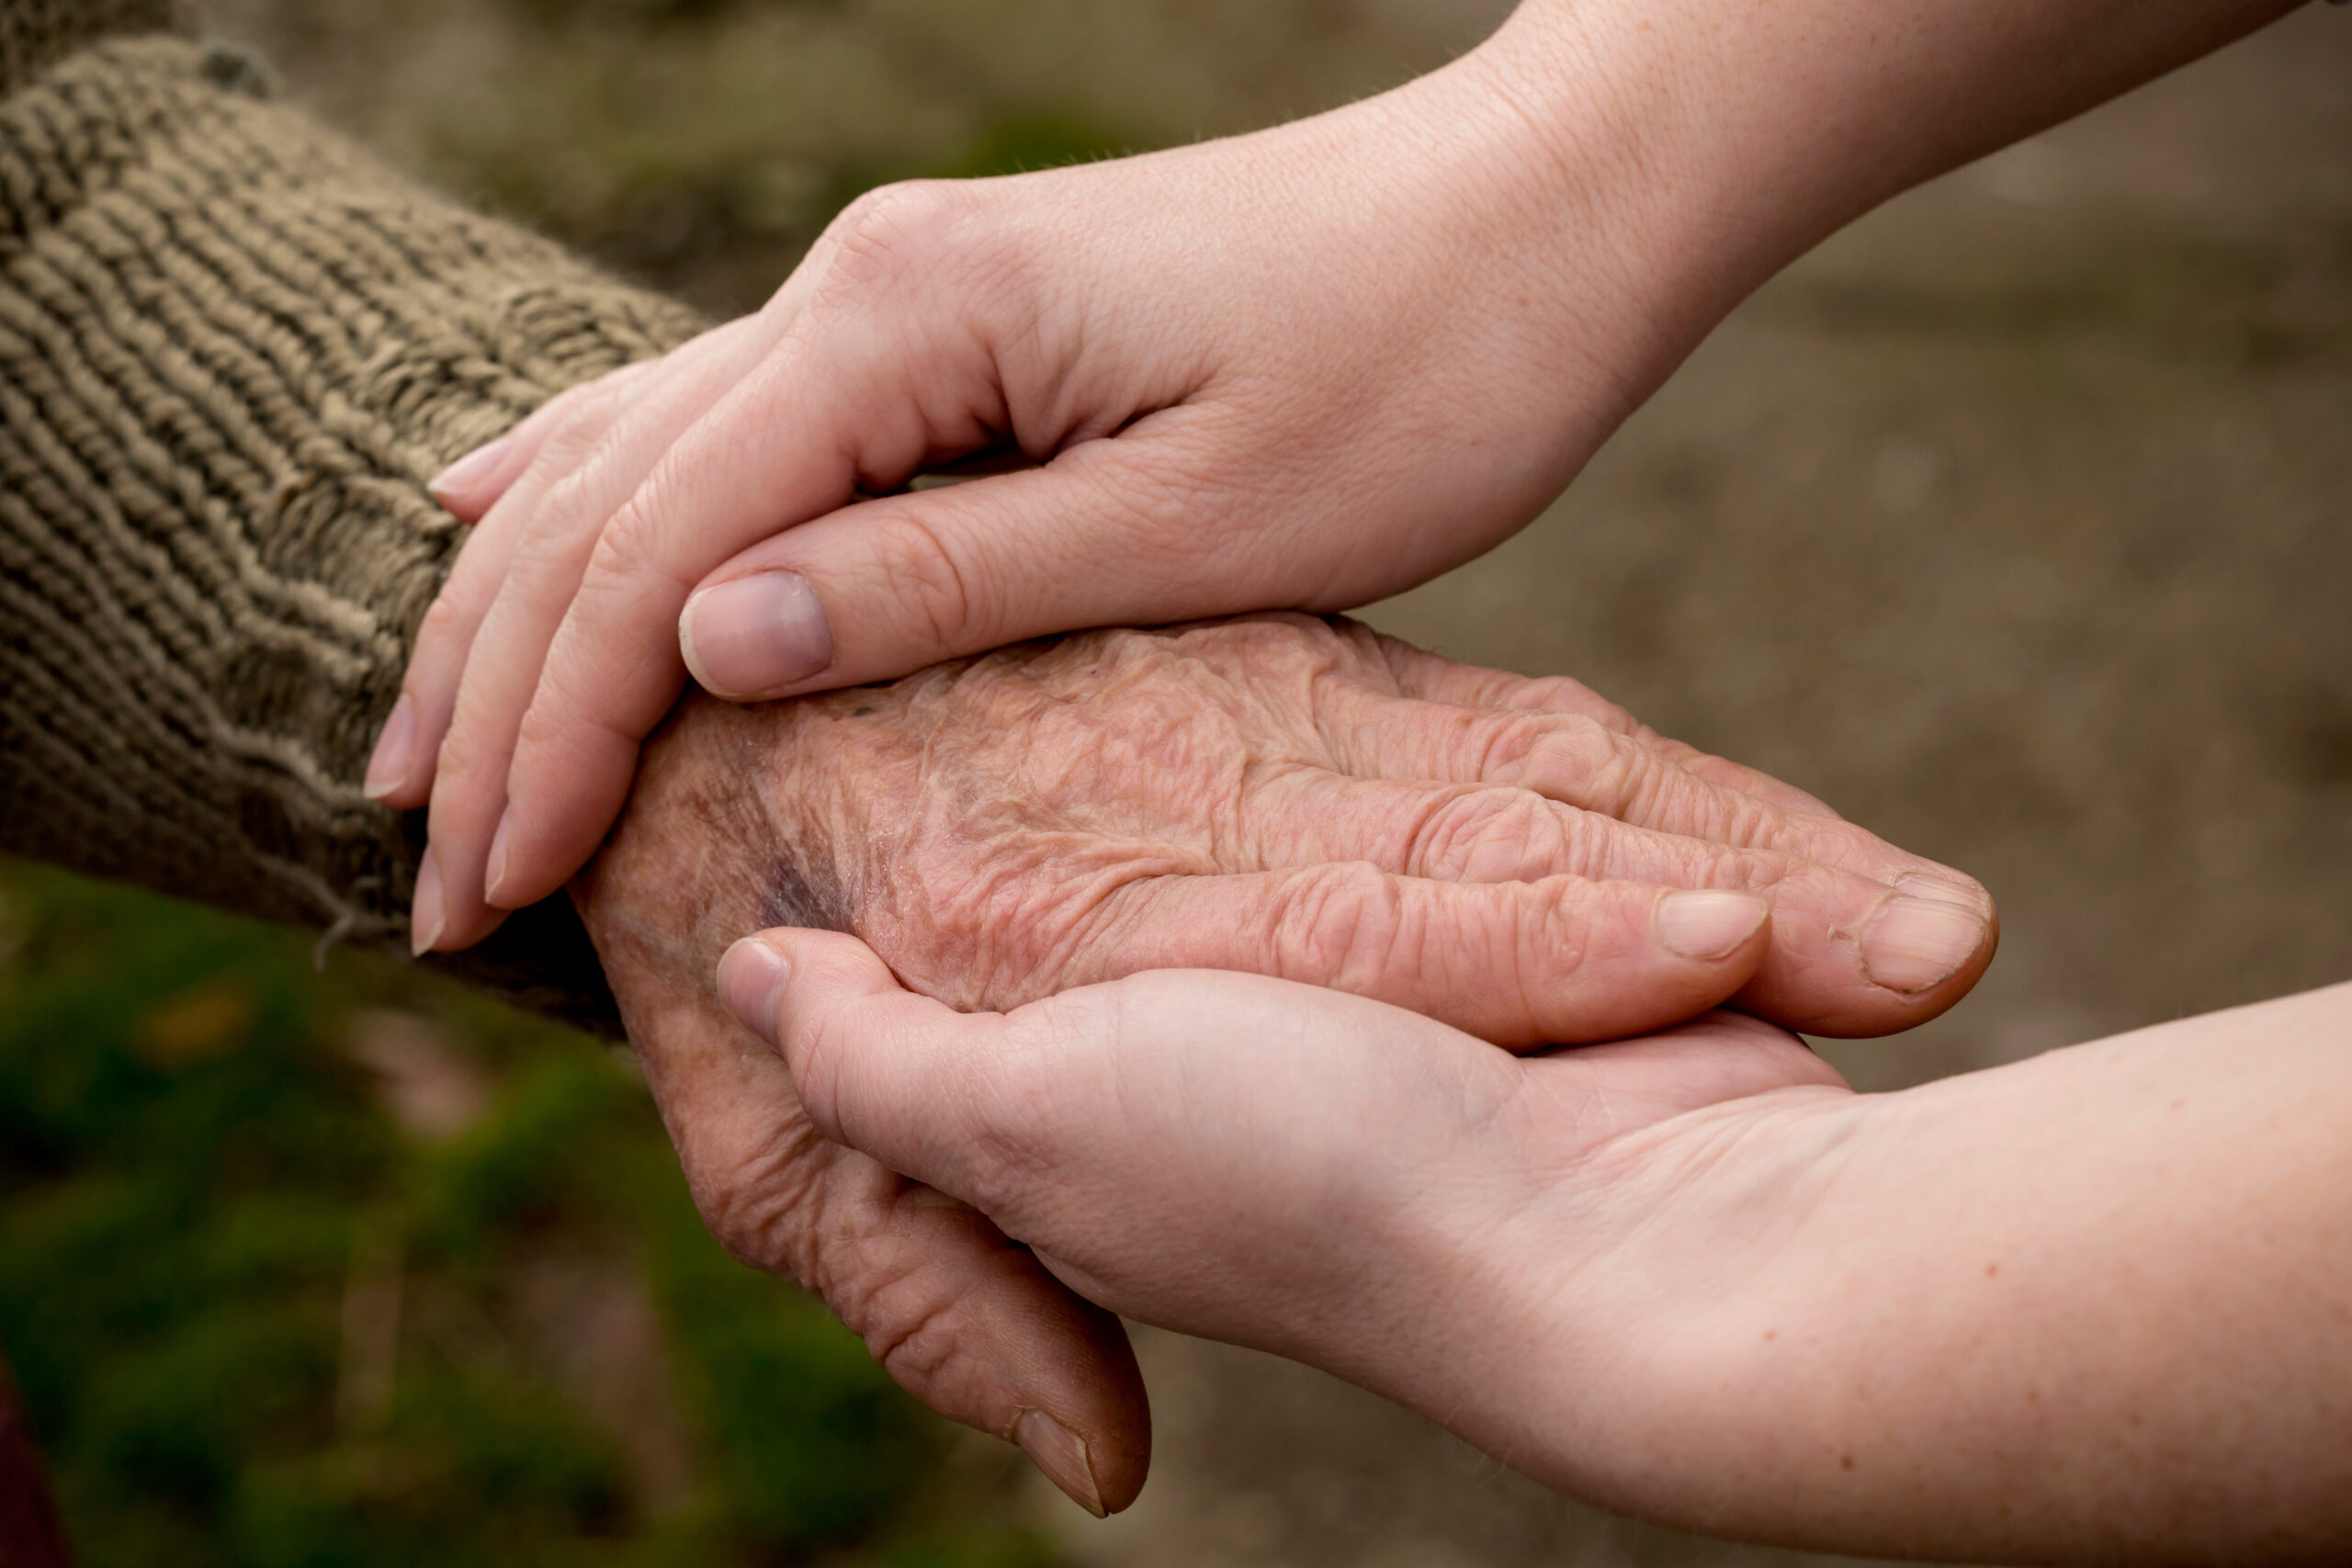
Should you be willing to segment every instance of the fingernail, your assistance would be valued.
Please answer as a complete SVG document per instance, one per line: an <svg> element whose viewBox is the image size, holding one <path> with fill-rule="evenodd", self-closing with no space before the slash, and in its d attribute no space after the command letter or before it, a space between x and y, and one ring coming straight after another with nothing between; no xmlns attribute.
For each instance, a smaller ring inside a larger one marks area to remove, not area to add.
<svg viewBox="0 0 2352 1568"><path fill-rule="evenodd" d="M833 640L824 609L804 577L795 571L763 571L700 591L687 603L680 621L681 652L697 682L716 695L741 698L761 695L820 673L833 660Z"/></svg>
<svg viewBox="0 0 2352 1568"><path fill-rule="evenodd" d="M1981 885L1958 874L1910 873L1896 879L1894 886L1897 892L1933 901L1947 903L1981 912L1989 905L1989 896Z"/></svg>
<svg viewBox="0 0 2352 1568"><path fill-rule="evenodd" d="M1667 947L1684 957L1705 961L1720 960L1743 946L1769 917L1769 906L1757 896L1731 891L1688 891L1671 894L1658 904L1655 917L1657 937Z"/></svg>
<svg viewBox="0 0 2352 1568"><path fill-rule="evenodd" d="M459 458L427 483L428 491L446 504L453 498L463 500L462 492L495 469L512 447L512 437L502 437Z"/></svg>
<svg viewBox="0 0 2352 1568"><path fill-rule="evenodd" d="M368 763L363 787L367 799L379 800L400 789L407 781L411 767L416 725L413 705L405 694L398 701L386 722Z"/></svg>
<svg viewBox="0 0 2352 1568"><path fill-rule="evenodd" d="M1900 892L1888 898L1860 932L1860 950L1865 974L1871 982L1898 993L1915 994L1929 990L1951 976L1971 958L1984 941L1988 925L1980 906L1954 903L1943 897L1928 897Z"/></svg>
<svg viewBox="0 0 2352 1568"><path fill-rule="evenodd" d="M1108 1516L1092 1472L1088 1450L1084 1442L1046 1413L1035 1409L1023 1412L1014 1427L1013 1438L1037 1466L1060 1490L1099 1519Z"/></svg>
<svg viewBox="0 0 2352 1568"><path fill-rule="evenodd" d="M442 884L434 851L429 846L424 852L418 869L412 914L412 950L414 956L420 957L435 947L447 927Z"/></svg>
<svg viewBox="0 0 2352 1568"><path fill-rule="evenodd" d="M756 937L738 941L722 957L717 975L721 998L740 1023L773 1046L776 1042L776 1020L791 972L786 959L765 942Z"/></svg>
<svg viewBox="0 0 2352 1568"><path fill-rule="evenodd" d="M499 905L499 897L507 868L509 834L511 823L511 807L502 816L493 836L487 858L485 900L494 905Z"/></svg>

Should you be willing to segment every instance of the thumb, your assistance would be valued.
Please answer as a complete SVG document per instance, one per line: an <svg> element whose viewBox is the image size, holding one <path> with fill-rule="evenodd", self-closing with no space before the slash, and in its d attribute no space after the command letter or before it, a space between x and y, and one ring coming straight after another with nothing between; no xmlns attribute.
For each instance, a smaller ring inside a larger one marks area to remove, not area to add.
<svg viewBox="0 0 2352 1568"><path fill-rule="evenodd" d="M809 1140L781 1063L764 1052L744 1053L739 1036L698 1054L703 1070L678 1073L676 1049L648 1063L698 1204L721 1242L742 1261L795 1278L823 1299L901 1386L942 1415L1018 1443L1061 1490L1097 1516L1124 1509L1138 1494L1149 1467L1150 1419L1145 1391L1120 1319L1076 1294L981 1213L857 1151ZM900 990L878 959L853 938L791 931L738 943L720 965L719 990L730 1010L763 1037L774 1035L782 981L777 949L806 940L812 952L790 971L798 1011L895 998L916 1008L934 1006Z"/></svg>
<svg viewBox="0 0 2352 1568"><path fill-rule="evenodd" d="M800 1106L821 1136L873 1157L893 1171L967 1200L982 1201L1003 1189L991 1151L999 1145L998 1089L988 1068L1001 1058L1004 1020L994 1014L967 1015L905 989L877 954L854 936L785 927L739 941L721 957L718 990L739 1022L775 1047L788 1067Z"/></svg>
<svg viewBox="0 0 2352 1568"><path fill-rule="evenodd" d="M1106 625L1154 625L1282 604L1296 599L1272 562L1239 560L1203 536L1202 514L1231 530L1231 508L1212 505L1186 524L1158 498L1197 497L1204 485L1180 474L1182 459L1147 428L1174 413L1150 418L1122 435L1073 446L1046 467L859 503L774 536L739 553L703 579L679 617L680 646L688 668L704 689L733 701L759 701L895 678L929 665L1039 636Z"/></svg>

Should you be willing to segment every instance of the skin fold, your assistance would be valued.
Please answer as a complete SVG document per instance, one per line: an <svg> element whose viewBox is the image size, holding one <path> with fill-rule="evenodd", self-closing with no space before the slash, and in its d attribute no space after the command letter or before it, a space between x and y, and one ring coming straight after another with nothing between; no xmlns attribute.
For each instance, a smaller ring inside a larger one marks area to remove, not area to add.
<svg viewBox="0 0 2352 1568"><path fill-rule="evenodd" d="M1149 1449L1143 1394L1117 1322L1070 1291L971 1207L817 1134L778 1059L729 1015L711 977L729 943L773 920L856 934L908 982L968 1010L1015 1008L1070 987L1172 965L1209 964L1304 980L1430 1013L1518 1048L1655 1029L1727 1001L1806 1026L1880 1032L1935 1015L1964 993L1990 959L1996 936L1989 900L1961 874L1887 845L1785 784L1658 737L1575 682L1527 681L1438 659L1348 623L1290 615L1032 643L898 682L757 708L692 700L650 745L628 815L574 893L705 1216L734 1254L820 1292L910 1390L952 1416L1020 1441L1081 1502L1117 1507L1140 1487ZM1709 956L1675 951L1668 904L1681 889L1698 891ZM1924 968L1916 946L1883 953L1889 929L1957 940ZM1908 988L1871 978L1873 950Z"/></svg>

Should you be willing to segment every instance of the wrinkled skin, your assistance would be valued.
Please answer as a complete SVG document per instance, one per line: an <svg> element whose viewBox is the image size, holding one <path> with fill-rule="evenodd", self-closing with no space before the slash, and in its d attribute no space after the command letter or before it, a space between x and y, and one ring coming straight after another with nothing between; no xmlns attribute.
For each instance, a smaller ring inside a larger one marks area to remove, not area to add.
<svg viewBox="0 0 2352 1568"><path fill-rule="evenodd" d="M977 1213L814 1134L775 1055L727 1015L710 978L728 944L767 925L824 926L857 934L910 986L966 1010L1005 1010L1086 983L1171 966L1253 970L1401 1004L1508 1045L1612 1038L1669 1024L1725 1000L1789 1025L1845 1033L1897 1030L1940 1012L1974 983L1995 945L1990 901L1965 877L1886 845L1792 788L1657 737L1573 682L1524 680L1438 660L1348 623L1276 615L1168 631L1096 633L1009 649L899 682L757 709L691 700L650 746L628 814L575 892L706 1219L732 1253L815 1289L909 1390L951 1416L1020 1439L1081 1500L1119 1507L1140 1487L1149 1443L1140 1383L1117 1321L1074 1295ZM1888 910L1964 911L1974 945L1940 974L1905 970L1907 990L1873 983L1868 953ZM1659 910L1676 887L1744 889L1770 900L1771 919L1713 957L1690 958L1665 942ZM1055 1431L1081 1434L1083 1482L1054 1461Z"/></svg>

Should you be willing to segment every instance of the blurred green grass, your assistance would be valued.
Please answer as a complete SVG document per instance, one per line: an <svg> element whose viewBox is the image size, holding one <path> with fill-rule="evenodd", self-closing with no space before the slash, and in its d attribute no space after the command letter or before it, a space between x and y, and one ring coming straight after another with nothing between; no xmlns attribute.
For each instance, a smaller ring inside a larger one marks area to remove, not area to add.
<svg viewBox="0 0 2352 1568"><path fill-rule="evenodd" d="M954 1434L907 1399L810 1298L728 1259L699 1224L652 1106L625 1056L378 960L337 953L315 974L309 938L33 867L0 863L0 1332L79 1550L87 1564L267 1565L874 1562L896 1568L1029 1568L1048 1557L1012 1519L1012 1450L974 1471ZM647 1314L650 1344L609 1330Z"/></svg>

